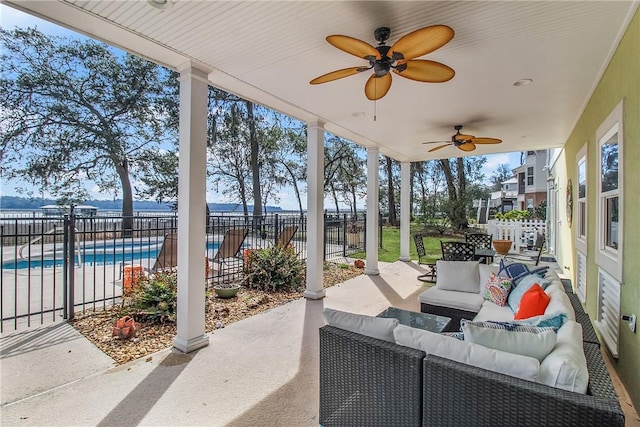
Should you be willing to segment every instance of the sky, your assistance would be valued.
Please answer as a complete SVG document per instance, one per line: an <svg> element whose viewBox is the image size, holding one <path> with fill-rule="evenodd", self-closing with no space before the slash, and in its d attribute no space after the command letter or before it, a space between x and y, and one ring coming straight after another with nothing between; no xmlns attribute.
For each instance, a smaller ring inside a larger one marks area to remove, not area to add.
<svg viewBox="0 0 640 427"><path fill-rule="evenodd" d="M84 38L84 36L52 23L24 13L0 3L0 24L3 29L11 29L15 27L25 28L35 26L42 32L49 35L56 35L70 37ZM487 162L484 169L487 182L498 166L502 164L509 164L512 169L519 165L520 152L487 155ZM24 182L14 180L8 181L0 176L0 195L28 197L18 191L22 188L33 190L33 188ZM293 188L283 188L278 195L280 201L277 205L286 210L297 210L297 204ZM86 186L91 198L101 200L119 198L109 194L101 193L95 183L87 182ZM215 202L219 203L230 202L235 202L235 200L229 200L224 196L213 191L213 186L209 182L207 190L207 202ZM35 192L34 197L51 198L47 193ZM324 206L333 206L333 202L327 199ZM303 195L303 205L307 204ZM268 205L274 205L273 201L269 201ZM361 207L364 207L364 202Z"/></svg>

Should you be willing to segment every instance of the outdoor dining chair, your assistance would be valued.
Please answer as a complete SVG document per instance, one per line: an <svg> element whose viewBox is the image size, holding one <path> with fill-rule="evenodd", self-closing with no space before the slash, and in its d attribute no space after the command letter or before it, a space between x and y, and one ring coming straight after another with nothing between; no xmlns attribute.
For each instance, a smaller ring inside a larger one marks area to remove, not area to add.
<svg viewBox="0 0 640 427"><path fill-rule="evenodd" d="M481 249L492 250L492 234L476 233L466 233L465 238L466 242L475 245L476 250ZM486 257L482 257L476 259L482 263L489 263ZM494 257L490 257L491 261Z"/></svg>
<svg viewBox="0 0 640 427"><path fill-rule="evenodd" d="M413 237L417 252L418 256L418 265L423 264L422 259L427 257L426 249L425 249L423 240L424 236L420 233L414 233ZM424 282L429 282L433 283L436 279L436 264L432 263L425 262L424 264L430 269L427 273L419 275L417 279Z"/></svg>
<svg viewBox="0 0 640 427"><path fill-rule="evenodd" d="M475 258L475 247L472 243L453 241L441 241L442 259L446 261L473 261Z"/></svg>

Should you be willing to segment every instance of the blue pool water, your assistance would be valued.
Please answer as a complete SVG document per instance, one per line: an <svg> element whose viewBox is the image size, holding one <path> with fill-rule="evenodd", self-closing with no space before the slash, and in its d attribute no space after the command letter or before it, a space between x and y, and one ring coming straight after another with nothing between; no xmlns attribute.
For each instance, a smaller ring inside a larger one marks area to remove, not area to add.
<svg viewBox="0 0 640 427"><path fill-rule="evenodd" d="M85 246L80 248L80 257L82 262L80 262L77 249L75 252L75 261L76 265L84 264L89 265L110 265L122 262L157 258L162 242L151 242L112 242L104 245L100 244L94 245L88 242ZM49 254L44 260L37 257L32 257L32 259L19 259L2 262L2 269L50 268L53 267L60 267L63 265L62 252L62 246L57 248L57 254ZM219 246L219 242L208 242L206 247L207 253L214 254Z"/></svg>

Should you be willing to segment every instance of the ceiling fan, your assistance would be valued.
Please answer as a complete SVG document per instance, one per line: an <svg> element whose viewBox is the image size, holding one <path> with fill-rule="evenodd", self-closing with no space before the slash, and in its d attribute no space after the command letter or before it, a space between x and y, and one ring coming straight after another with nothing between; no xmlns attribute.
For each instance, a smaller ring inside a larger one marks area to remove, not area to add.
<svg viewBox="0 0 640 427"><path fill-rule="evenodd" d="M455 71L451 68L441 63L428 60L418 60L414 59L436 50L448 43L454 37L454 30L444 25L435 25L416 30L402 37L391 46L385 44L390 35L390 29L386 27L380 27L375 30L374 37L380 44L376 47L355 38L342 35L331 35L325 38L332 45L343 51L368 61L370 66L352 67L334 71L318 77L309 82L314 85L328 82L373 69L373 73L365 85L365 95L370 100L377 100L385 96L391 86L392 81L391 70L396 74L412 80L437 83L446 82L454 77Z"/></svg>
<svg viewBox="0 0 640 427"><path fill-rule="evenodd" d="M476 149L476 144L497 144L503 142L500 139L483 137L477 137L470 135L461 134L462 125L457 125L453 127L456 129L457 133L452 136L450 141L435 141L425 142L422 144L446 143L431 149L428 152L432 152L443 148L452 145L463 151L469 152Z"/></svg>

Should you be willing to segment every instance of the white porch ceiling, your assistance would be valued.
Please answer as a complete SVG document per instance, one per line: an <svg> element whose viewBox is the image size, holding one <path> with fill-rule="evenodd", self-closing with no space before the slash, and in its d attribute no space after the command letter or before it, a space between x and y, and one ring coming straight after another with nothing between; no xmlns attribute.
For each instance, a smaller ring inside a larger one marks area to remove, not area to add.
<svg viewBox="0 0 640 427"><path fill-rule="evenodd" d="M415 161L466 154L451 146L429 154L423 141L450 139L456 124L464 125L463 133L503 139L503 144L478 146L473 155L560 147L568 137L638 4L630 1L420 1L290 1L211 1L169 0L170 8L160 11L143 0L115 1L94 0L22 1L1 1L175 69L189 60L211 68L210 81L217 86L306 121L322 120L327 130L366 146L378 146L381 152L399 160ZM363 94L368 72L313 87L308 83L312 78L337 69L367 64L329 45L324 38L331 34L349 35L376 45L372 32L379 26L391 27L390 44L412 30L435 24L449 25L457 32L452 42L425 57L451 66L457 74L450 82L438 84L416 82L394 75L390 92L376 104L377 120L373 121L374 105ZM516 87L512 83L523 78L533 79L532 85Z"/></svg>

